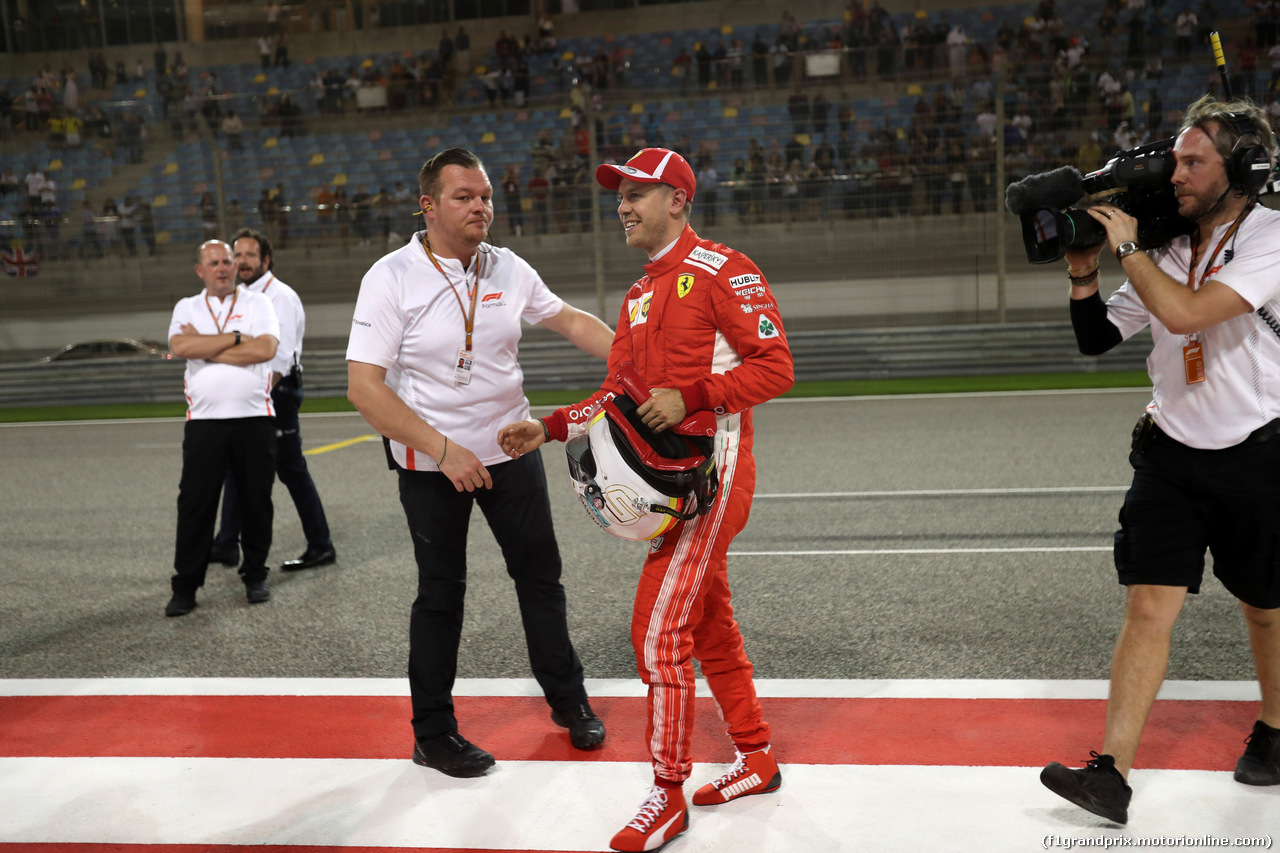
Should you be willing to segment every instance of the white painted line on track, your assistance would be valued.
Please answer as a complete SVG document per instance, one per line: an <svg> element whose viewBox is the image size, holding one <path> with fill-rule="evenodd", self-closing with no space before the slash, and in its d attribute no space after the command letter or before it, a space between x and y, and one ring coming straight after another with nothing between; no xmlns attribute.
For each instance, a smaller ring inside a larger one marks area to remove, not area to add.
<svg viewBox="0 0 1280 853"><path fill-rule="evenodd" d="M1032 396L1072 396L1093 394L1142 393L1150 396L1153 390L1149 387L1131 386L1129 387L988 391L914 393L898 394L854 395L818 397L781 397L772 399L760 405L784 405L814 402L824 403L839 402L874 402L898 400L930 400L964 398L1017 397Z"/></svg>
<svg viewBox="0 0 1280 853"><path fill-rule="evenodd" d="M0 758L0 801L7 805L0 843L303 845L508 850L598 851L631 816L652 779L648 763L503 760L481 779L453 779L401 759L83 758ZM1270 790L1238 785L1227 770L1135 770L1130 780L1141 793L1131 808L1129 824L1122 829L1066 803L1039 785L1036 767L788 764L782 755L783 786L776 793L751 797L713 809L691 808L689 830L676 845L682 853L723 851L972 850L1021 852L1049 847L1046 838L1091 839L1099 847L1150 837L1270 837L1280 825L1280 802ZM695 764L694 786L722 771L722 765Z"/></svg>
<svg viewBox="0 0 1280 853"><path fill-rule="evenodd" d="M406 678L87 678L86 679L0 679L0 696L401 696L408 697L408 683ZM1047 680L1043 679L755 679L758 695L769 698L1105 699L1108 694L1108 681L1100 679ZM1169 681L1161 685L1160 700L1259 701L1259 688L1256 681ZM541 688L531 679L458 679L453 692L455 696L482 697L542 697ZM585 686L591 697L643 698L647 691L638 679L586 679ZM696 681L697 695L710 696L709 688L703 680Z"/></svg>
<svg viewBox="0 0 1280 853"><path fill-rule="evenodd" d="M777 493L756 493L752 499L796 500L818 498L896 498L919 497L1027 496L1059 494L1085 494L1126 492L1129 486L1112 486L1017 487L1011 488L936 489L926 490L881 490L833 492Z"/></svg>
<svg viewBox="0 0 1280 853"><path fill-rule="evenodd" d="M1131 393L1140 392L1150 394L1151 389L1142 387L1119 388L1026 390L1022 391L960 392L938 393L776 398L760 405L790 405L811 403L854 402L873 402L897 400L936 400L941 399L1034 396L1064 396L1073 395ZM187 419L183 416L169 417L118 419L95 419L35 422L0 422L0 429L34 427L48 427L161 423L182 423ZM360 417L359 412L310 412L298 415L303 419L326 417ZM531 406L535 410L554 411L556 404Z"/></svg>
<svg viewBox="0 0 1280 853"><path fill-rule="evenodd" d="M116 425L148 424L153 423L183 423L187 420L184 415L177 417L132 418L124 419L97 419L33 422L10 422L0 423L0 429L31 427L39 428L73 426Z"/></svg>
<svg viewBox="0 0 1280 853"><path fill-rule="evenodd" d="M728 551L728 557L764 556L872 556L980 554L1111 552L1114 546L1083 546L1075 547L1065 546L1059 547L951 548L923 549L860 549L838 550Z"/></svg>
<svg viewBox="0 0 1280 853"><path fill-rule="evenodd" d="M849 403L912 400L940 400L962 398L1018 397L1039 396L1070 396L1094 394L1141 393L1151 396L1151 387L1137 387L1062 389L1007 391L923 393L800 397L780 397L764 402L761 406L809 404L814 403ZM552 411L559 406L552 404L530 406L533 411Z"/></svg>
<svg viewBox="0 0 1280 853"><path fill-rule="evenodd" d="M162 423L184 423L188 419L184 416L140 418L66 420L37 422L0 422L0 429L33 427L40 428L46 427L147 424ZM298 414L300 419L326 418L361 417L358 412L339 411L341 412L311 412Z"/></svg>

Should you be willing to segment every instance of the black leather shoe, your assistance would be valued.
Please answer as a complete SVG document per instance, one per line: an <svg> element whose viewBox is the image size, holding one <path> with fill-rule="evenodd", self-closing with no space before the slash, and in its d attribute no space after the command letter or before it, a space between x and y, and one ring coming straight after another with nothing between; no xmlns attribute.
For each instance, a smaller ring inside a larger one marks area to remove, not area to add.
<svg viewBox="0 0 1280 853"><path fill-rule="evenodd" d="M247 599L250 604L262 603L270 600L271 594L264 581L245 581Z"/></svg>
<svg viewBox="0 0 1280 853"><path fill-rule="evenodd" d="M191 612L198 606L194 592L174 592L172 597L165 608L165 617L177 617L186 615Z"/></svg>
<svg viewBox="0 0 1280 853"><path fill-rule="evenodd" d="M412 758L413 762L418 765L432 768L452 777L466 778L482 776L490 768L494 766L495 760L493 756L468 741L456 732L448 732L440 735L416 740Z"/></svg>
<svg viewBox="0 0 1280 853"><path fill-rule="evenodd" d="M215 546L211 551L209 559L210 564L217 563L227 567L238 567L241 561L239 547L233 544L232 546L222 547Z"/></svg>
<svg viewBox="0 0 1280 853"><path fill-rule="evenodd" d="M592 710L588 703L585 702L565 713L553 708L551 718L556 725L568 729L573 747L580 750L593 750L602 747L606 734L604 725Z"/></svg>
<svg viewBox="0 0 1280 853"><path fill-rule="evenodd" d="M309 545L304 553L297 559L284 562L280 568L284 571L294 571L314 568L332 564L336 561L336 552L334 548L315 548Z"/></svg>

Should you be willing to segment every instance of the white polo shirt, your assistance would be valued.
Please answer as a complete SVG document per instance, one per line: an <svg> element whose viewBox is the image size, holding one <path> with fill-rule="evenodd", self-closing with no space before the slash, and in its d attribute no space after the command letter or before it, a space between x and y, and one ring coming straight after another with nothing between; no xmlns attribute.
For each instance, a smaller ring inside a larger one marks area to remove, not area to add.
<svg viewBox="0 0 1280 853"><path fill-rule="evenodd" d="M224 364L202 359L188 359L184 376L185 393L188 404L187 420L206 420L270 416L274 414L270 396L271 382L269 366L266 362L244 366ZM181 334L183 324L191 324L201 335L238 331L251 336L269 335L280 339L280 326L270 299L239 285L233 294L221 300L208 295L207 288L197 295L180 300L175 307L167 338Z"/></svg>
<svg viewBox="0 0 1280 853"><path fill-rule="evenodd" d="M296 365L301 369L301 355L305 330L305 313L300 297L293 289L269 271L256 280L245 285L251 291L265 295L271 302L276 313L280 328L279 343L276 356L269 364L271 370L287 377Z"/></svg>
<svg viewBox="0 0 1280 853"><path fill-rule="evenodd" d="M474 361L469 384L455 383L453 374L466 338L462 306L470 307L461 261L436 257L449 280L436 269L416 234L406 246L381 258L363 278L355 309L346 359L387 368L387 383L415 414L453 442L466 447L486 466L510 460L496 442L501 426L529 417L529 405L522 388L523 374L517 359L522 320L535 325L561 312L564 302L550 291L532 267L508 249L482 245L465 280L475 281L474 264L481 264L472 347ZM439 470L433 459L392 440L393 458L408 470Z"/></svg>
<svg viewBox="0 0 1280 853"><path fill-rule="evenodd" d="M1199 449L1220 449L1238 444L1257 428L1280 416L1280 337L1255 313L1247 313L1201 331L1196 336L1203 347L1205 382L1187 384L1184 351L1192 336L1172 334L1148 311L1128 281L1107 302L1107 317L1127 339L1150 324L1154 346L1146 364L1154 386L1154 397L1148 409L1162 430L1179 442ZM1214 261L1215 270L1206 278L1227 285L1256 309L1263 307L1280 323L1280 213L1257 205ZM1175 280L1186 284L1191 256L1191 237L1182 235L1151 254L1159 268ZM1209 245L1216 246L1231 225L1225 224L1216 229ZM1208 254L1200 259L1194 277L1198 284L1209 261ZM1224 264L1226 251L1233 250L1232 260Z"/></svg>

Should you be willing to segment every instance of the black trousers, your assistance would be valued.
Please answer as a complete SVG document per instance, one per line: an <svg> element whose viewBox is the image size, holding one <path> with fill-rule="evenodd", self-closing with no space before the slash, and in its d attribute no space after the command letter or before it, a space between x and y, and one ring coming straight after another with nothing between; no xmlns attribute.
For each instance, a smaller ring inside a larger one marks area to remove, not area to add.
<svg viewBox="0 0 1280 853"><path fill-rule="evenodd" d="M467 571L466 552L468 525L473 503L478 504L504 555L508 574L514 580L532 671L551 707L567 710L586 700L582 666L568 635L565 591L560 581L561 564L554 532L541 454L533 453L509 462L488 466L494 488L469 493L456 491L449 479L439 472L399 471L400 494L414 547L419 576L418 592L411 611L409 673L415 737L421 738L458 730L452 697L463 618Z"/></svg>
<svg viewBox="0 0 1280 853"><path fill-rule="evenodd" d="M287 378L277 383L271 394L276 414L274 421L276 432L276 475L287 488L297 511L308 546L315 549L332 548L330 532L322 503L303 454L298 413L304 396L302 388L294 386ZM214 546L225 549L234 546L241 537L241 510L232 473L228 467L224 480L220 527L213 541Z"/></svg>
<svg viewBox="0 0 1280 853"><path fill-rule="evenodd" d="M271 545L273 516L271 495L275 466L275 428L267 416L241 419L191 420L185 423L183 446L183 466L177 502L177 530L172 588L176 591L193 591L203 585L211 549L219 497L225 475L230 469L245 511L243 546L244 559L239 573L246 582L261 580L268 574L265 562Z"/></svg>

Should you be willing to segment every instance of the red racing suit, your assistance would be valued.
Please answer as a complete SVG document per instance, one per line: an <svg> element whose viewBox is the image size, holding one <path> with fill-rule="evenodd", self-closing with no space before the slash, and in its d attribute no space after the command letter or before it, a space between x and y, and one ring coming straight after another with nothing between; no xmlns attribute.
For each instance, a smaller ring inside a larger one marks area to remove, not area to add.
<svg viewBox="0 0 1280 853"><path fill-rule="evenodd" d="M679 388L689 414L706 409L717 413L716 455L721 492L710 513L682 523L651 543L636 592L631 631L639 675L648 687L649 720L647 734L658 784L679 785L690 775L694 704L694 656L699 662L736 747L744 753L769 745L770 733L752 683L752 669L732 607L725 560L729 545L748 520L755 482L751 407L784 393L794 383L794 366L774 296L759 269L742 253L699 237L688 224L674 246L659 259L645 266L645 275L631 287L624 300L608 362L610 378L628 360L634 364L648 388ZM587 420L596 400L623 390L610 379L598 394L576 405L559 409L545 420L552 438L564 440Z"/></svg>

